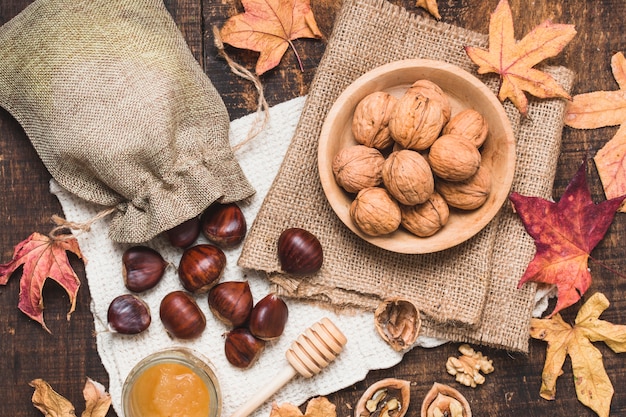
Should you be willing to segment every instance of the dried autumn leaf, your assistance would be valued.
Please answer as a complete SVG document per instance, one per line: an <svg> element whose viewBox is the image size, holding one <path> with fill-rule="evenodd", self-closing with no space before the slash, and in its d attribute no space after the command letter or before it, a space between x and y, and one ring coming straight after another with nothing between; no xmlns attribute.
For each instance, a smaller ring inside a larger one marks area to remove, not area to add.
<svg viewBox="0 0 626 417"><path fill-rule="evenodd" d="M617 197L626 194L626 60L623 53L619 52L612 56L611 63L613 75L621 89L613 91L597 91L574 96L572 101L568 106L565 118L565 124L571 127L579 129L591 129L609 126L621 125L614 137L599 150L594 158L598 173L602 182L605 194L608 199ZM621 211L626 213L626 207L622 206Z"/></svg>
<svg viewBox="0 0 626 417"><path fill-rule="evenodd" d="M418 7L424 8L425 9L433 16L437 19L441 19L438 9L437 1L435 0L417 0L416 5Z"/></svg>
<svg viewBox="0 0 626 417"><path fill-rule="evenodd" d="M501 0L491 15L489 29L489 51L474 47L466 46L465 50L471 60L479 66L478 73L483 74L492 72L500 74L501 84L498 96L503 103L508 97L522 115L526 115L528 110L528 101L525 91L538 98L560 97L570 99L569 95L549 74L533 68L537 64L546 59L557 55L566 46L576 33L573 25L561 24L554 24L548 19L536 27L517 43L514 34L512 14L507 0Z"/></svg>
<svg viewBox="0 0 626 417"><path fill-rule="evenodd" d="M102 417L106 416L111 404L112 399L109 393L107 393L103 385L89 378L88 377L83 390L83 394L86 403L86 407L80 417Z"/></svg>
<svg viewBox="0 0 626 417"><path fill-rule="evenodd" d="M562 366L568 354L571 359L576 391L579 401L594 411L601 417L609 417L611 399L614 392L613 387L602 362L602 354L591 342L603 341L616 353L626 352L626 326L613 324L599 319L600 314L610 305L604 294L594 293L585 303L578 312L573 327L564 321L558 313L549 319L531 319L530 334L533 338L546 341L548 345L545 364L542 375L541 397L548 400L554 400L556 395L556 380L562 373Z"/></svg>
<svg viewBox="0 0 626 417"><path fill-rule="evenodd" d="M604 236L614 217L616 211L624 199L624 196L594 204L591 198L586 178L587 163L585 161L570 182L558 203L552 202L541 198L524 196L517 193L511 193L510 198L527 231L535 241L536 253L519 282L518 288L529 281L548 284L557 284L557 303L551 316L578 301L591 285L591 275L588 269L588 261L591 252Z"/></svg>
<svg viewBox="0 0 626 417"><path fill-rule="evenodd" d="M270 417L336 417L336 407L325 397L317 397L310 400L307 406L304 414L303 415L297 406L287 403L280 405L273 403L271 408Z"/></svg>
<svg viewBox="0 0 626 417"><path fill-rule="evenodd" d="M255 71L259 75L277 66L288 48L292 48L302 69L301 61L292 41L301 38L323 38L318 27L311 9L309 0L242 0L245 12L228 19L220 31L222 41L235 47L260 52Z"/></svg>
<svg viewBox="0 0 626 417"><path fill-rule="evenodd" d="M65 398L52 389L52 387L45 381L41 379L35 379L28 384L35 389L32 398L33 405L43 413L47 417L76 417L73 405Z"/></svg>
<svg viewBox="0 0 626 417"><path fill-rule="evenodd" d="M0 265L0 285L6 285L10 277L19 267L24 266L20 283L20 296L18 306L20 310L33 319L41 324L46 331L51 332L44 323L43 314L43 301L42 292L45 281L49 278L57 282L68 294L71 306L67 316L69 318L76 305L76 297L80 284L79 279L71 266L67 256L68 251L73 253L82 259L82 254L75 238L62 238L54 239L38 233L33 233L26 239L18 244L15 248L13 258L10 262Z"/></svg>

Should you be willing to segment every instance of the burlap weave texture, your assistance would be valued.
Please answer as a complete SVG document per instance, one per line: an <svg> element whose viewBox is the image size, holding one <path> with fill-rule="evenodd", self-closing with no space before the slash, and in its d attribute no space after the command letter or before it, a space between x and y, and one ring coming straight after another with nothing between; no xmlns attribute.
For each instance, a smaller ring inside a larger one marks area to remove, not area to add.
<svg viewBox="0 0 626 417"><path fill-rule="evenodd" d="M254 191L242 172L228 142L229 115L219 94L190 51L182 35L161 0L37 0L0 29L0 105L9 111L22 126L52 176L67 189L87 201L116 209L108 233L113 240L123 242L144 242L164 231L200 213L214 201L237 201L250 196Z"/></svg>
<svg viewBox="0 0 626 417"><path fill-rule="evenodd" d="M479 234L467 242L449 250L427 255L405 255L388 252L362 241L341 223L328 204L319 181L317 166L317 141L326 114L339 94L353 81L367 71L392 61L409 58L426 58L449 62L475 74L475 67L463 50L464 45L487 46L487 36L411 14L405 10L382 0L347 0L343 4L324 56L318 68L298 127L279 172L252 226L239 260L239 266L266 272L275 289L282 295L319 303L335 309L350 308L374 309L386 296L401 296L413 300L420 308L424 316L423 334L450 340L474 342L519 351L528 350L528 326L534 301L535 288L530 284L519 290L515 287L534 253L534 245L517 217L506 204L496 218ZM528 119L520 121L519 114L509 102L504 105L517 139L517 159L513 190L528 195L550 197L560 148L564 102L560 100L531 100ZM280 273L275 244L282 230L295 226L305 228L317 235L326 250L323 269L313 277L300 279ZM572 87L573 75L565 68L546 68L567 91ZM497 76L487 75L480 78L496 92L499 84Z"/></svg>

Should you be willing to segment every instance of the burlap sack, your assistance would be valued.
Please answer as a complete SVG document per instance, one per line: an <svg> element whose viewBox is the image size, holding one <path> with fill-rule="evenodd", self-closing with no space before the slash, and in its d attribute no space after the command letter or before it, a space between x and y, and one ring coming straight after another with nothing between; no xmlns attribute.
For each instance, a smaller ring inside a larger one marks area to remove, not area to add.
<svg viewBox="0 0 626 417"><path fill-rule="evenodd" d="M241 200L254 193L233 155L228 140L229 116L220 96L191 53L185 41L161 0L37 0L0 29L0 105L8 110L22 126L51 175L64 187L85 200L116 209L108 232L112 240L124 242L142 242L198 214L217 199L226 202Z"/></svg>
<svg viewBox="0 0 626 417"><path fill-rule="evenodd" d="M353 81L368 70L392 61L409 58L427 58L449 62L475 74L475 66L464 53L464 45L487 46L487 36L414 15L383 0L346 0L338 17L324 56L318 68L296 132L282 165L245 242L239 262L241 267L265 271L276 290L282 295L315 302L337 309L356 307L371 310L385 297L400 296L413 300L422 311L424 317L423 334L449 340L475 342L525 352L528 348L528 326L534 301L535 288L532 284L516 290L517 283L534 253L534 245L508 204L483 231L466 243L448 250L428 255L408 255L392 253L368 244L345 227L333 212L324 195L317 172L317 140L326 114L339 94ZM504 105L517 136L517 164L513 189L523 194L550 197L560 146L564 102L560 100L532 100L528 119L520 123L519 113L508 103ZM276 242L281 231L292 226L304 227L318 236L325 250L322 270L312 278L300 279L280 273L276 250ZM550 72L564 88L570 89L573 77L565 68L550 68ZM497 76L487 75L480 78L496 92L499 85Z"/></svg>

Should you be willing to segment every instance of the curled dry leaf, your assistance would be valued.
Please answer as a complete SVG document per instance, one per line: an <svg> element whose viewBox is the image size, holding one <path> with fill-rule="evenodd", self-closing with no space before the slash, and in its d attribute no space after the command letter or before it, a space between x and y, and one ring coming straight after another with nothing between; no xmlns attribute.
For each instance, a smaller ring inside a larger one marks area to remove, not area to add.
<svg viewBox="0 0 626 417"><path fill-rule="evenodd" d="M492 361L481 353L476 351L467 344L461 344L458 349L462 355L458 358L452 357L448 358L446 365L447 372L455 377L456 381L466 386L474 388L478 385L483 384L485 380L484 374L488 374L494 371Z"/></svg>
<svg viewBox="0 0 626 417"><path fill-rule="evenodd" d="M547 20L536 27L517 43L514 34L512 14L507 0L501 0L491 15L489 27L489 51L476 47L466 46L465 50L471 60L479 66L478 73L483 74L494 72L500 75L501 85L498 97L503 103L508 97L524 117L528 110L528 100L525 91L538 98L547 98L551 97L570 98L569 94L548 74L533 67L545 59L556 56L566 46L576 33L573 25L555 24Z"/></svg>
<svg viewBox="0 0 626 417"><path fill-rule="evenodd" d="M83 394L86 404L85 410L81 415L81 417L104 417L107 413L110 407L112 400L110 394L106 391L104 386L98 382L88 378L83 389Z"/></svg>
<svg viewBox="0 0 626 417"><path fill-rule="evenodd" d="M392 378L388 378L379 381L371 385L363 394L356 405L354 417L403 417L407 412L410 402L410 381Z"/></svg>
<svg viewBox="0 0 626 417"><path fill-rule="evenodd" d="M622 52L614 54L611 60L611 66L614 77L619 86L619 90L611 91L598 91L576 95L569 104L565 118L565 124L571 127L579 129L592 129L610 126L621 126L612 138L600 149L594 157L594 161L598 171L604 190L607 199L615 198L626 194L626 160L624 156L626 152L626 59ZM626 205L622 205L620 212L626 212Z"/></svg>
<svg viewBox="0 0 626 417"><path fill-rule="evenodd" d="M425 397L421 409L421 417L440 417L444 416L451 417L472 417L472 413L468 402L462 394L457 390L447 385L435 382Z"/></svg>
<svg viewBox="0 0 626 417"><path fill-rule="evenodd" d="M310 400L307 406L304 415L297 406L289 403L285 403L281 405L273 402L270 417L336 417L336 406L325 397L317 397Z"/></svg>
<svg viewBox="0 0 626 417"><path fill-rule="evenodd" d="M405 299L399 298L391 298L383 301L377 308L374 314L376 328L379 334L394 350L399 351L409 349L417 339L421 326L421 321L420 312L413 303Z"/></svg>
<svg viewBox="0 0 626 417"><path fill-rule="evenodd" d="M563 374L562 367L568 354L571 359L576 391L579 401L594 411L601 417L608 417L610 412L610 405L614 390L610 380L603 365L601 352L591 343L603 341L611 350L617 353L626 352L626 326L613 324L598 318L609 306L609 300L601 293L594 293L581 307L575 319L575 323L573 327L564 321L559 314L547 319L531 319L530 328L530 336L548 343L545 365L542 374L541 397L548 400L554 400L556 395L556 382L558 377Z"/></svg>
<svg viewBox="0 0 626 417"><path fill-rule="evenodd" d="M35 389L32 398L32 404L47 417L76 417L74 407L67 399L56 392L47 382L42 379L35 379L28 384Z"/></svg>
<svg viewBox="0 0 626 417"><path fill-rule="evenodd" d="M416 2L416 6L419 7L426 9L429 13L437 19L441 19L441 17L438 10L437 0L417 0Z"/></svg>

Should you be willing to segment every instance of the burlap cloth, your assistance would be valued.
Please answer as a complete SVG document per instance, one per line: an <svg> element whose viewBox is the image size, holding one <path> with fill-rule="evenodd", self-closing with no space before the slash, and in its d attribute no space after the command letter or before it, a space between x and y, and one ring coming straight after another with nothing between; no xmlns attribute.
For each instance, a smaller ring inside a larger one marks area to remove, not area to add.
<svg viewBox="0 0 626 417"><path fill-rule="evenodd" d="M282 165L254 221L238 262L241 267L265 272L278 294L336 309L374 309L383 298L400 295L413 300L423 312L423 335L457 341L466 341L518 351L528 351L528 327L535 301L535 285L529 285L517 290L517 283L535 252L534 244L508 203L484 230L464 244L442 252L424 255L407 255L390 252L366 243L344 226L328 204L319 180L317 165L317 142L326 114L340 93L353 81L367 71L386 63L407 58L428 58L452 63L475 74L475 67L462 48L467 45L488 47L488 36L408 13L405 9L380 0L346 0L343 5L314 79L297 128ZM513 190L526 195L550 198L560 148L565 102L561 100L531 100L528 118L520 121L519 113L510 103L504 104L516 136L517 158ZM295 226L306 228L319 238L324 248L324 264L320 272L311 277L300 279L281 273L276 251L276 242L283 229ZM544 68L568 91L574 76L568 69L560 68ZM499 85L498 77L492 74L480 78L496 92Z"/></svg>

